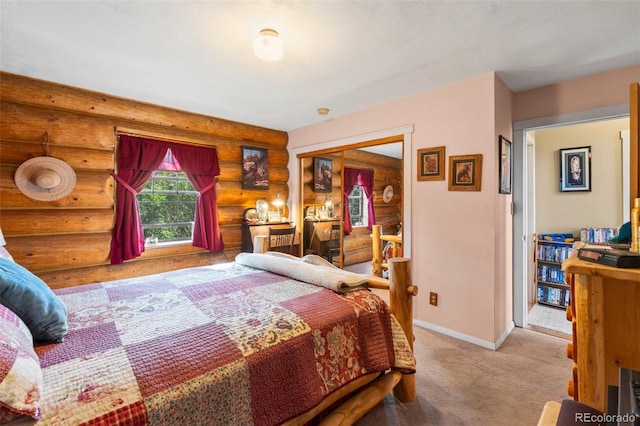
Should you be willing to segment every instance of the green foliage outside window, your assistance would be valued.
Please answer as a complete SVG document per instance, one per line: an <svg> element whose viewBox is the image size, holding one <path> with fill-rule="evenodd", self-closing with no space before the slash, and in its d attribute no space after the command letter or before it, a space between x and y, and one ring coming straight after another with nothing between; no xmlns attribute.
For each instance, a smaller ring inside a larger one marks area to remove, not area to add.
<svg viewBox="0 0 640 426"><path fill-rule="evenodd" d="M354 185L353 189L351 193L348 198L349 202L349 210L351 221L352 226L363 226L363 188L359 185Z"/></svg>
<svg viewBox="0 0 640 426"><path fill-rule="evenodd" d="M198 194L183 172L163 171L156 171L153 177L148 181L143 189L137 196L145 240L157 238L157 242L176 241L191 241L196 201Z"/></svg>

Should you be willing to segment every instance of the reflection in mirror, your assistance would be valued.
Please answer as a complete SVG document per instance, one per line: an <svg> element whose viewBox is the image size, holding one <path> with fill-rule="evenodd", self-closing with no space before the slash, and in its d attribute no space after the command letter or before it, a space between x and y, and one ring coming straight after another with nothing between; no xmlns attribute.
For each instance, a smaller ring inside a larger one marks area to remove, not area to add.
<svg viewBox="0 0 640 426"><path fill-rule="evenodd" d="M370 224L374 223L382 226L383 235L401 235L402 211L402 142L397 142L361 148L346 149L331 153L323 153L316 156L301 158L302 166L302 189L303 243L302 254L317 254L332 262L336 266L348 268L358 272L371 273L372 243ZM362 176L372 172L372 195L367 197L367 189L357 182L358 170L363 171ZM345 168L355 170L355 184L346 184ZM326 185L327 168L321 169L318 164L330 165L331 186ZM347 188L350 192L345 199L343 193ZM369 216L375 217L375 222L370 222ZM397 256L402 252L394 251Z"/></svg>
<svg viewBox="0 0 640 426"><path fill-rule="evenodd" d="M319 156L302 158L303 181L301 186L303 190L303 255L314 254L324 257L338 267L342 267L340 236L341 212L341 170L342 154L341 152Z"/></svg>
<svg viewBox="0 0 640 426"><path fill-rule="evenodd" d="M348 150L344 151L343 169L364 170L372 173L372 183L373 197L367 197L367 190L365 185L360 185L347 177L347 171L343 172L343 183L349 192L348 196L350 213L350 223L344 226L345 230L343 242L343 257L345 266L362 264L370 267L365 272L372 273L371 266L373 245L371 234L371 225L376 224L381 226L383 235L397 235L401 234L402 212L402 172L403 168L402 153L402 142ZM393 253L382 243L383 255ZM385 199L383 195L388 186L387 194L394 194L389 198ZM352 187L348 187L349 183L355 183ZM346 233L350 225L352 230Z"/></svg>

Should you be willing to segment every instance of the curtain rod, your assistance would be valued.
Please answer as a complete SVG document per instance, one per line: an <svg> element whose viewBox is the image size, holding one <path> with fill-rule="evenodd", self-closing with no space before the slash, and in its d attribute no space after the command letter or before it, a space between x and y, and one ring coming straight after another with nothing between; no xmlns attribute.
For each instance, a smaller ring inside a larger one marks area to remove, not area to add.
<svg viewBox="0 0 640 426"><path fill-rule="evenodd" d="M371 168L369 168L355 167L347 165L343 165L343 169L347 169L358 170L375 172L375 169Z"/></svg>
<svg viewBox="0 0 640 426"><path fill-rule="evenodd" d="M209 144L202 140L193 139L189 138L176 138L168 137L164 135L159 133L149 132L143 132L135 130L114 126L114 133L117 139L121 135L125 135L139 137L154 139L159 141L175 143L184 144L217 148L217 145L213 144Z"/></svg>

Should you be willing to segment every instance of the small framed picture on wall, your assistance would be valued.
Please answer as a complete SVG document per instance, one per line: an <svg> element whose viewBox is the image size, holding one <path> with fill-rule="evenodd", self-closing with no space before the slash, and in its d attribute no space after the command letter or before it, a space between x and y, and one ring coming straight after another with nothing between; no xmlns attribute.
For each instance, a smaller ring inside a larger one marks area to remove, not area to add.
<svg viewBox="0 0 640 426"><path fill-rule="evenodd" d="M585 147L568 148L559 150L560 158L559 157L560 169L560 192L591 191L591 146L583 146Z"/></svg>
<svg viewBox="0 0 640 426"><path fill-rule="evenodd" d="M448 191L481 191L482 163L482 154L449 156L449 174Z"/></svg>
<svg viewBox="0 0 640 426"><path fill-rule="evenodd" d="M419 149L417 153L417 159L418 163L417 176L417 181L422 181L445 180L445 147L443 146L430 148Z"/></svg>
<svg viewBox="0 0 640 426"><path fill-rule="evenodd" d="M332 160L318 157L314 157L314 178L313 180L314 184L313 188L314 192L332 192Z"/></svg>
<svg viewBox="0 0 640 426"><path fill-rule="evenodd" d="M242 189L268 189L269 184L268 171L268 149L247 147L243 146L242 149Z"/></svg>
<svg viewBox="0 0 640 426"><path fill-rule="evenodd" d="M499 194L512 194L512 142L500 135L499 138L499 182L500 180L499 189Z"/></svg>

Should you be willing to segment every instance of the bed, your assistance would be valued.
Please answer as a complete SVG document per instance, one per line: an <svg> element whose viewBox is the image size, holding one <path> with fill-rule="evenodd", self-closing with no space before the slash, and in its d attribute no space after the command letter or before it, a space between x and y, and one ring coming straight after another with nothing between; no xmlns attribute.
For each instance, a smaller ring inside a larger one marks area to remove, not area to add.
<svg viewBox="0 0 640 426"><path fill-rule="evenodd" d="M397 398L406 401L415 399L415 361L412 353L411 296L418 290L409 284L408 259L397 258L390 262L390 281L348 273L326 264L315 255L299 259L276 253L242 253L232 263L184 269L167 273L61 289L51 292L67 310L67 330L62 342L36 343L33 347L41 372L42 387L22 395L22 409L0 401L0 422L11 420L10 424L49 425L169 425L226 424L241 425L314 424L351 424L378 403L393 387ZM369 288L389 289L391 304L396 305L397 314ZM9 375L7 371L0 387L0 399ZM5 339L12 334L0 323ZM28 348L17 359L29 359ZM10 315L0 310L0 319Z"/></svg>

